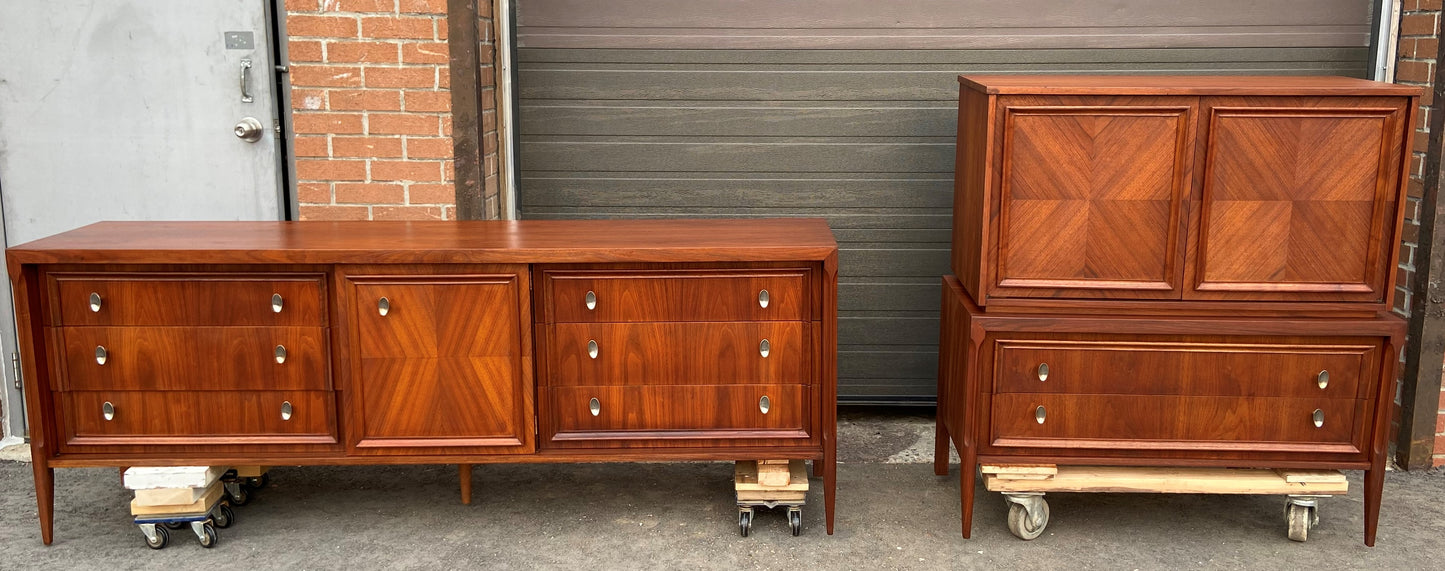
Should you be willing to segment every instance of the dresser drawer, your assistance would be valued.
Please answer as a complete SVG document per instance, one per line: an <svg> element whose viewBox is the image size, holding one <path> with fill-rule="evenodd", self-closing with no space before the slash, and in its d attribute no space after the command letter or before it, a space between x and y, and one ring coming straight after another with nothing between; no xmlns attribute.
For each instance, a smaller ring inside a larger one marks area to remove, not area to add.
<svg viewBox="0 0 1445 571"><path fill-rule="evenodd" d="M1378 367L1379 341L1375 338L1354 343L1322 344L1296 343L1154 342L1146 339L1125 341L999 340L995 346L995 392L1003 393L1124 394L1146 395L1261 396L1317 397L1347 399L1363 398L1361 378L1372 378Z"/></svg>
<svg viewBox="0 0 1445 571"><path fill-rule="evenodd" d="M610 440L639 441L681 439L711 439L747 441L761 439L809 439L806 387L799 385L724 385L720 386L678 386L576 387L554 388L548 391L547 409L554 430L552 442Z"/></svg>
<svg viewBox="0 0 1445 571"><path fill-rule="evenodd" d="M607 323L595 324L565 323L552 326L548 354L552 359L548 367L551 385L714 385L748 383L807 383L808 362L812 349L808 334L808 322L705 322L701 323Z"/></svg>
<svg viewBox="0 0 1445 571"><path fill-rule="evenodd" d="M991 411L992 445L999 446L1063 448L1144 449L1360 452L1359 433L1365 414L1364 401L1352 399L1258 397L1254 398L1173 396L1019 394L993 394Z"/></svg>
<svg viewBox="0 0 1445 571"><path fill-rule="evenodd" d="M327 391L80 391L62 393L68 446L105 445L157 445L309 443L335 443L334 393Z"/></svg>
<svg viewBox="0 0 1445 571"><path fill-rule="evenodd" d="M546 271L544 280L549 321L559 322L719 321L805 321L813 319L812 302L806 295L809 273L807 269L779 269L775 270L688 270L604 272L584 271Z"/></svg>
<svg viewBox="0 0 1445 571"><path fill-rule="evenodd" d="M326 309L322 274L313 274L262 276L234 274L127 274L115 275L93 274L50 274L57 291L59 325L216 326L326 326Z"/></svg>
<svg viewBox="0 0 1445 571"><path fill-rule="evenodd" d="M322 390L330 388L327 329L318 327L71 327L56 329L63 341L65 373L63 389L72 390Z"/></svg>

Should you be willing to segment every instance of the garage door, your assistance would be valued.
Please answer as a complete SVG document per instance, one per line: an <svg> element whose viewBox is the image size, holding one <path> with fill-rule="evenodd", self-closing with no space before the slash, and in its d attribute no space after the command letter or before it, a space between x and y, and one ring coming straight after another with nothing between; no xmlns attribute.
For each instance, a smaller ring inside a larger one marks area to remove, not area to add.
<svg viewBox="0 0 1445 571"><path fill-rule="evenodd" d="M1371 2L1364 0L1047 0L1025 1L969 0L521 0L517 1L518 205L523 218L715 217L816 216L827 218L840 243L840 397L846 401L931 401L935 395L940 274L948 273L957 73L1163 73L1368 75Z"/></svg>

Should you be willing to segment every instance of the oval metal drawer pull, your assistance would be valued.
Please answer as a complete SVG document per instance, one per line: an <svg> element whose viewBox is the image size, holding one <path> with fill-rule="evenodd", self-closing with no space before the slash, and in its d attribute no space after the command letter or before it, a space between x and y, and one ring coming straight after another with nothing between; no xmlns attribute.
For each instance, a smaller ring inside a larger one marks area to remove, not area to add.
<svg viewBox="0 0 1445 571"><path fill-rule="evenodd" d="M596 306L597 302L597 297L594 291L588 290L585 295L585 305L588 310L594 310Z"/></svg>
<svg viewBox="0 0 1445 571"><path fill-rule="evenodd" d="M600 401L595 397L590 399L589 404L589 410L591 415L595 417L599 415L601 410Z"/></svg>
<svg viewBox="0 0 1445 571"><path fill-rule="evenodd" d="M1317 375L1317 384L1320 389L1324 389L1328 386L1330 379L1330 375L1328 370L1321 370Z"/></svg>
<svg viewBox="0 0 1445 571"><path fill-rule="evenodd" d="M1316 409L1313 413L1312 417L1313 423L1316 428L1321 428L1324 423L1324 412L1320 409Z"/></svg>
<svg viewBox="0 0 1445 571"><path fill-rule="evenodd" d="M98 312L102 309L103 302L102 298L98 292L92 292L89 297L89 307L92 312Z"/></svg>
<svg viewBox="0 0 1445 571"><path fill-rule="evenodd" d="M599 348L597 342L594 340L589 340L587 347L587 351L590 358L595 359L598 357Z"/></svg>
<svg viewBox="0 0 1445 571"><path fill-rule="evenodd" d="M1050 371L1049 366L1045 363L1041 363L1037 369L1037 376L1039 381L1043 382L1047 380Z"/></svg>
<svg viewBox="0 0 1445 571"><path fill-rule="evenodd" d="M280 313L283 309L283 299L282 295L278 293L274 293L271 299L271 308L274 313Z"/></svg>
<svg viewBox="0 0 1445 571"><path fill-rule="evenodd" d="M771 348L770 343L768 339L762 339L759 345L759 349L760 355L765 358L769 357Z"/></svg>
<svg viewBox="0 0 1445 571"><path fill-rule="evenodd" d="M1046 419L1046 410L1044 406L1041 405L1036 408L1034 417L1038 424L1043 424Z"/></svg>
<svg viewBox="0 0 1445 571"><path fill-rule="evenodd" d="M767 289L762 289L758 295L758 302L761 308L767 308L770 303L770 297L769 293Z"/></svg>
<svg viewBox="0 0 1445 571"><path fill-rule="evenodd" d="M115 416L115 407L111 402L107 401L102 404L102 411L104 420L108 421L112 421Z"/></svg>
<svg viewBox="0 0 1445 571"><path fill-rule="evenodd" d="M275 347L274 354L275 360L277 364L281 364L285 362L287 355L287 351L284 345L278 345Z"/></svg>
<svg viewBox="0 0 1445 571"><path fill-rule="evenodd" d="M289 421L293 415L293 405L288 401L283 401L280 410L280 416L283 421Z"/></svg>
<svg viewBox="0 0 1445 571"><path fill-rule="evenodd" d="M103 346L97 346L94 353L96 362L100 365L104 365L107 361L107 349Z"/></svg>
<svg viewBox="0 0 1445 571"><path fill-rule="evenodd" d="M390 302L388 298L383 296L378 301L378 311L380 316L387 316L390 310Z"/></svg>
<svg viewBox="0 0 1445 571"><path fill-rule="evenodd" d="M761 413L765 415L769 413L771 406L770 398L766 395L763 395L759 400L759 408Z"/></svg>

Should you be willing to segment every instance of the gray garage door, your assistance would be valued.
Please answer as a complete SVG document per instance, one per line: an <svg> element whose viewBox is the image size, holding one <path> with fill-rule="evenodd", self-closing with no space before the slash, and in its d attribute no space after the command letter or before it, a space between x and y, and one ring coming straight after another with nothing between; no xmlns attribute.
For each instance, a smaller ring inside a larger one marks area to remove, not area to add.
<svg viewBox="0 0 1445 571"><path fill-rule="evenodd" d="M1368 0L1012 0L519 0L517 7L519 158L519 209L524 218L826 216L840 243L840 395L846 401L931 401L935 392L940 275L947 273L958 73L1080 72L1368 75L1371 5Z"/></svg>

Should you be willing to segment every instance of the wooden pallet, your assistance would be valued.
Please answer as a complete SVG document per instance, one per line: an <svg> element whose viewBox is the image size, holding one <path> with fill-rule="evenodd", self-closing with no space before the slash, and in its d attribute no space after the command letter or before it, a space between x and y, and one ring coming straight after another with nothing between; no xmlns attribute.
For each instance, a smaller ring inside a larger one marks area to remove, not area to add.
<svg viewBox="0 0 1445 571"><path fill-rule="evenodd" d="M206 490L204 495L200 499L188 504L176 505L161 505L155 506L141 505L133 500L131 504L131 515L136 516L145 516L149 517L162 516L176 516L203 515L207 513L216 502L220 500L223 488L219 483L213 483Z"/></svg>
<svg viewBox="0 0 1445 571"><path fill-rule="evenodd" d="M987 490L1005 493L1062 492L1194 493L1203 494L1341 495L1347 493L1348 483L1344 475L1336 470L1286 470L1264 469L1125 467L1027 465L983 465L981 469Z"/></svg>
<svg viewBox="0 0 1445 571"><path fill-rule="evenodd" d="M738 461L735 466L735 489L738 501L761 501L800 502L804 500L809 486L804 460L777 461ZM780 472L782 468L786 468L787 479L781 484L771 485L770 483L780 481L771 475ZM760 466L762 467L760 479Z"/></svg>

